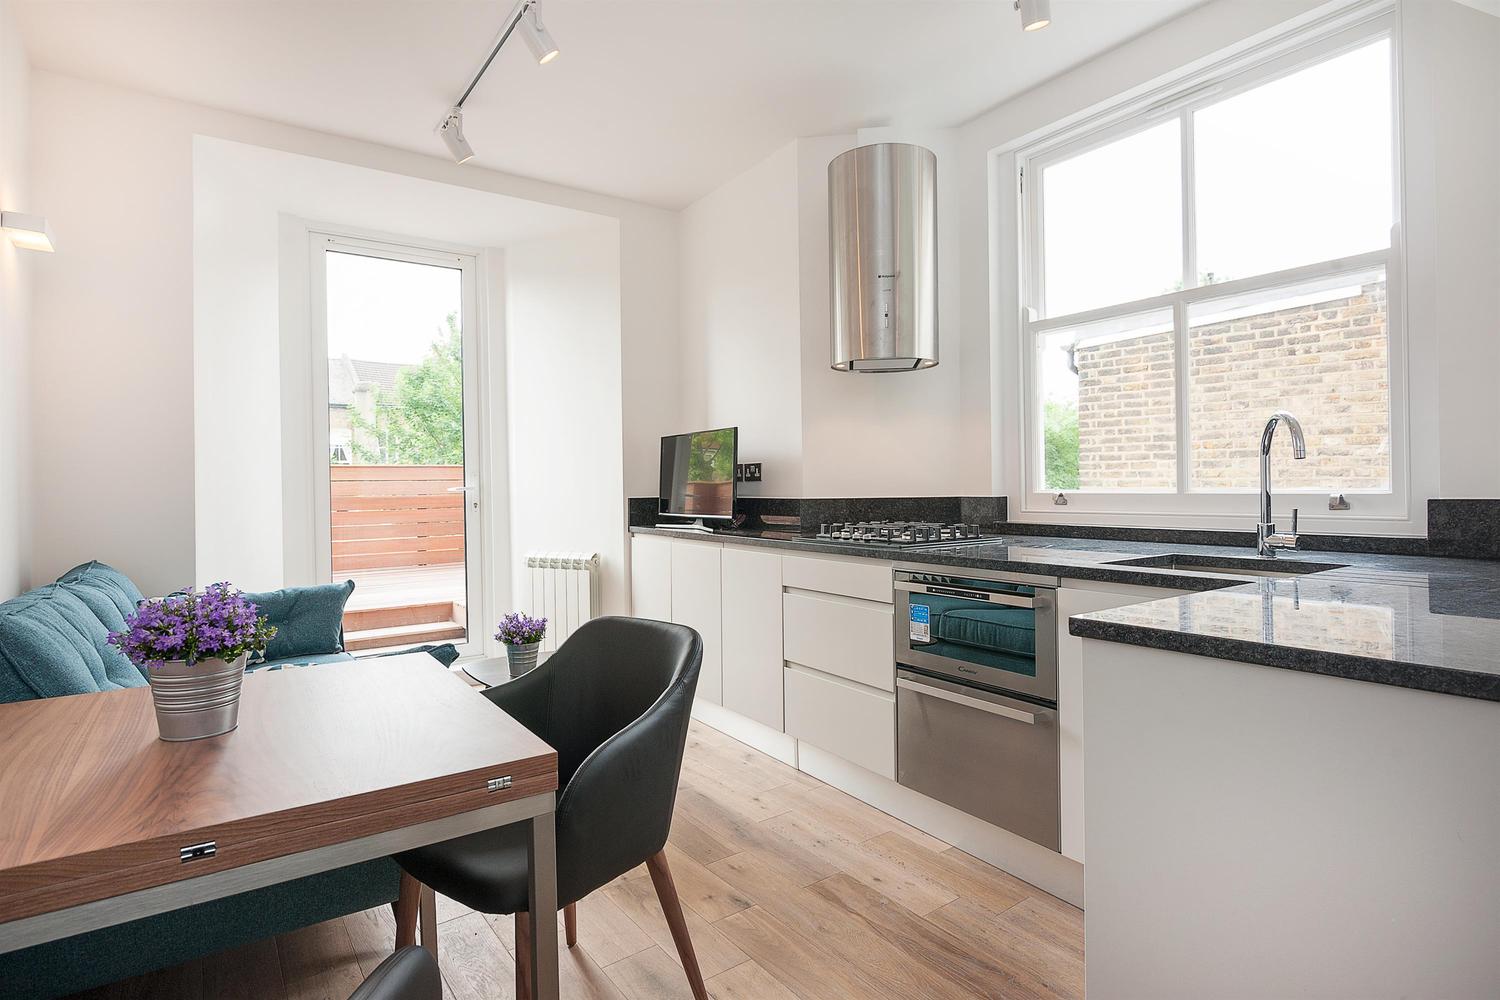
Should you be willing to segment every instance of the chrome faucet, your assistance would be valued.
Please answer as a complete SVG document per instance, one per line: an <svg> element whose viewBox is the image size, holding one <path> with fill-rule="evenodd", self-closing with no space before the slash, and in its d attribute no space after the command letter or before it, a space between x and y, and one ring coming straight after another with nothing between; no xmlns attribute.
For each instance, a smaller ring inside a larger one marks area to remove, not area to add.
<svg viewBox="0 0 1500 1000"><path fill-rule="evenodd" d="M1257 526L1257 551L1261 557L1274 558L1278 548L1296 549L1298 542L1298 510L1293 508L1292 527L1290 533L1278 533L1273 521L1271 492L1270 453L1278 423L1285 421L1292 438L1293 459L1300 460L1306 459L1306 446L1302 428L1297 418L1287 411L1277 411L1269 419L1264 428L1260 449L1260 517Z"/></svg>

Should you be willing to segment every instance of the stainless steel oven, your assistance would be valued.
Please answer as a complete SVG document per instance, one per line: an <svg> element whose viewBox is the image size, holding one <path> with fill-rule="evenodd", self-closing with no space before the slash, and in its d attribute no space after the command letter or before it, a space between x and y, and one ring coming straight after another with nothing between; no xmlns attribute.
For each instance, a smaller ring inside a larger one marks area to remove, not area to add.
<svg viewBox="0 0 1500 1000"><path fill-rule="evenodd" d="M904 785L1055 851L1060 849L1060 813L1055 578L1017 575L1000 576L969 570L935 572L912 568L896 570L897 778Z"/></svg>
<svg viewBox="0 0 1500 1000"><path fill-rule="evenodd" d="M970 570L942 573L900 568L895 573L896 662L959 682L1055 703L1057 698L1056 578L1015 574L1001 577Z"/></svg>

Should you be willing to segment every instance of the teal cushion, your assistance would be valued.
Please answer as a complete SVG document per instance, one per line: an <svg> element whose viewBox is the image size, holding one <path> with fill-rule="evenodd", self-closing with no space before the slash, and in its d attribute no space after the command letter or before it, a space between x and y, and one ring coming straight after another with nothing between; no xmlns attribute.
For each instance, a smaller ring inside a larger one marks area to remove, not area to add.
<svg viewBox="0 0 1500 1000"><path fill-rule="evenodd" d="M249 669L253 671L277 669L308 665L345 661L355 659L352 654L345 652L333 652L335 653L305 654L284 659L262 661Z"/></svg>
<svg viewBox="0 0 1500 1000"><path fill-rule="evenodd" d="M72 568L58 578L58 583L83 583L109 593L123 614L133 610L145 597L127 575L108 565L96 560Z"/></svg>
<svg viewBox="0 0 1500 1000"><path fill-rule="evenodd" d="M245 595L278 631L265 650L264 661L286 660L311 655L343 652L342 619L345 605L355 586L351 579L341 583L306 587L296 587L261 593L249 593Z"/></svg>
<svg viewBox="0 0 1500 1000"><path fill-rule="evenodd" d="M14 701L85 693L145 685L145 680L132 666L128 672L107 669L106 656L114 651L107 643L107 630L86 604L58 584L41 587L0 605L0 701Z"/></svg>
<svg viewBox="0 0 1500 1000"><path fill-rule="evenodd" d="M1030 609L1007 607L963 607L940 611L935 623L935 633L941 639L983 649L1021 655L1035 655L1035 613Z"/></svg>

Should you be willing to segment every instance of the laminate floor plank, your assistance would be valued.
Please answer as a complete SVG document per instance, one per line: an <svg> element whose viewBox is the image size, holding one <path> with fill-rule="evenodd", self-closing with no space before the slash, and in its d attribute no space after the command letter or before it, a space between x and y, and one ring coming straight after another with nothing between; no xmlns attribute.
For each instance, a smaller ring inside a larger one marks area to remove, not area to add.
<svg viewBox="0 0 1500 1000"><path fill-rule="evenodd" d="M674 963L679 961L669 928L650 879L626 881L604 890L607 896L619 906L653 941ZM693 910L684 908L684 916L701 970L705 979L726 971L745 961L748 957L728 939ZM580 925L580 944L585 932Z"/></svg>
<svg viewBox="0 0 1500 1000"><path fill-rule="evenodd" d="M941 881L931 878L917 866L890 863L886 858L867 850L859 843L847 839L815 819L795 810L765 821L762 825L790 841L834 861L842 872L853 876L920 916L957 899L959 894Z"/></svg>
<svg viewBox="0 0 1500 1000"><path fill-rule="evenodd" d="M1042 890L1040 890L956 849L939 852L933 852L909 840L904 834L888 833L864 842L861 846L891 868L921 873L927 879L947 887L959 897L971 899L998 913Z"/></svg>
<svg viewBox="0 0 1500 1000"><path fill-rule="evenodd" d="M799 996L769 973L753 959L706 981L705 985L715 1000L803 1000Z"/></svg>
<svg viewBox="0 0 1500 1000"><path fill-rule="evenodd" d="M931 967L939 974L990 1000L1051 1000L1053 995L1048 986L1026 971L1008 968L932 922L917 917L885 896L849 876L840 873L809 888L862 920L885 940L903 951L914 961Z"/></svg>
<svg viewBox="0 0 1500 1000"><path fill-rule="evenodd" d="M747 850L756 850L779 857L786 872L798 885L808 885L840 870L832 860L790 842L761 826L759 821L724 806L694 789L680 789L678 797L678 807L696 820L737 853Z"/></svg>
<svg viewBox="0 0 1500 1000"><path fill-rule="evenodd" d="M349 935L356 959L364 975L369 976L377 965L394 952L395 936L395 917L389 905L346 915L342 920Z"/></svg>
<svg viewBox="0 0 1500 1000"><path fill-rule="evenodd" d="M654 947L606 967L605 973L627 1000L693 1000L692 992L683 969L659 947Z"/></svg>
<svg viewBox="0 0 1500 1000"><path fill-rule="evenodd" d="M515 965L511 954L502 944L483 915L471 912L441 923L439 956L442 975L454 1000L515 1000Z"/></svg>
<svg viewBox="0 0 1500 1000"><path fill-rule="evenodd" d="M345 1000L360 984L364 978L346 926L341 920L332 920L277 937L277 945L281 960L281 968L288 1000Z"/></svg>

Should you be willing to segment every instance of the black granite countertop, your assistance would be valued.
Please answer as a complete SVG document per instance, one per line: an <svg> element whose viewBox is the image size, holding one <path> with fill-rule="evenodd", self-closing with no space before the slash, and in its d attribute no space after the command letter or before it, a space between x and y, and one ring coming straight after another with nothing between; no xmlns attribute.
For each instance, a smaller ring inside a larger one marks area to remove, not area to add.
<svg viewBox="0 0 1500 1000"><path fill-rule="evenodd" d="M1194 591L1108 611L1075 616L1068 625L1073 635L1500 702L1500 561L1328 551L1285 553L1275 560L1261 560L1251 548L1007 534L998 540L920 551L890 546L832 542L784 531L720 531L702 538L744 545L887 560L903 564L968 568ZM635 526L631 532L684 537L681 531ZM1144 560L1160 565L1120 565L1121 560ZM1259 576L1267 571L1292 573L1281 578Z"/></svg>

